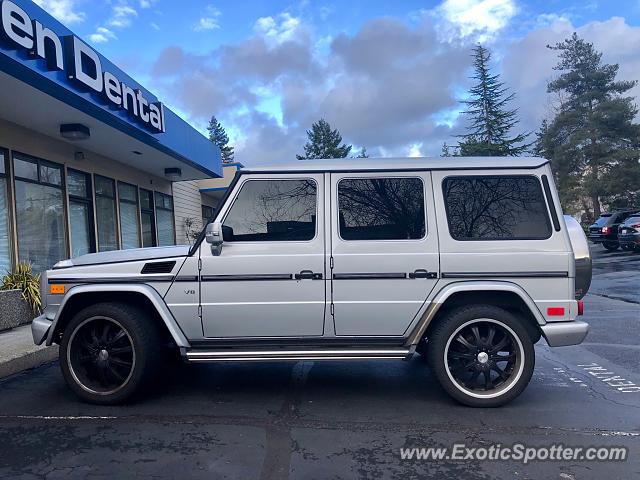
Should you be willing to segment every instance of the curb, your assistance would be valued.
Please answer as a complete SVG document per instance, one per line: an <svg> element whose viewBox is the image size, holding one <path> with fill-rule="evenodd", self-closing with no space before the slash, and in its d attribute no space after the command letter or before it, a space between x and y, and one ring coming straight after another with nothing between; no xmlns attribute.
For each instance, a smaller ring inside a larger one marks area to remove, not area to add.
<svg viewBox="0 0 640 480"><path fill-rule="evenodd" d="M26 325L4 332L0 333L0 379L50 362L58 358L58 345L48 347L34 345L32 339L30 325Z"/></svg>

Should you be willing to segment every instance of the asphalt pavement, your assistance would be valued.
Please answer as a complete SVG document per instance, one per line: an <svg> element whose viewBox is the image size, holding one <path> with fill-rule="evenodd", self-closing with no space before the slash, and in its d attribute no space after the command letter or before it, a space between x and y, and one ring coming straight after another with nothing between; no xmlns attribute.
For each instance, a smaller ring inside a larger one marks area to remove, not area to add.
<svg viewBox="0 0 640 480"><path fill-rule="evenodd" d="M536 346L538 364L528 390L509 405L495 409L472 409L458 405L444 394L420 357L407 362L304 362L249 364L176 365L165 373L163 384L140 401L122 407L97 407L78 402L65 385L56 362L0 381L0 478L23 479L154 477L159 478L248 479L403 478L452 477L470 479L506 478L531 479L638 478L640 469L640 254L604 251L595 246L593 289L585 299L585 318L592 326L585 345L552 349L541 343ZM401 460L400 448L451 446L457 442L473 448L520 443L532 448L557 444L568 446L627 446L628 458L625 462L537 461L527 464L515 461L463 460Z"/></svg>

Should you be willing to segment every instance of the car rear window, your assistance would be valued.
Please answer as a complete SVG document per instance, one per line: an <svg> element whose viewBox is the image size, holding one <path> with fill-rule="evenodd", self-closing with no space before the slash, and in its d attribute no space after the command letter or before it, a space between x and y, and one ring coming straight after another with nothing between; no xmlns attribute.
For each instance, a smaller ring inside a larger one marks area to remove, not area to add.
<svg viewBox="0 0 640 480"><path fill-rule="evenodd" d="M545 239L551 237L551 226L547 207L539 179L533 176L466 176L446 177L443 182L443 190L450 235L456 240L466 241L475 240L530 240Z"/></svg>
<svg viewBox="0 0 640 480"><path fill-rule="evenodd" d="M613 214L603 214L593 223L598 226L603 226L611 219L612 215Z"/></svg>
<svg viewBox="0 0 640 480"><path fill-rule="evenodd" d="M640 224L640 215L636 215L638 216L634 216L628 217L624 223L626 225L633 225Z"/></svg>

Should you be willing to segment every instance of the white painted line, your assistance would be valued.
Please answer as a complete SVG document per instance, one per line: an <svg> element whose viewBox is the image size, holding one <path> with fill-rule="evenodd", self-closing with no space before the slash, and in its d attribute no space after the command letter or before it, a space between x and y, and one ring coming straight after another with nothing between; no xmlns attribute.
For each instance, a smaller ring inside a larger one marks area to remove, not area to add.
<svg viewBox="0 0 640 480"><path fill-rule="evenodd" d="M596 363L592 363L588 364L578 364L577 366L583 369L587 373L617 391L624 393L640 393L640 386L635 383L620 376Z"/></svg>
<svg viewBox="0 0 640 480"><path fill-rule="evenodd" d="M115 416L54 416L32 415L0 415L0 419L11 419L44 420L107 420L120 418Z"/></svg>

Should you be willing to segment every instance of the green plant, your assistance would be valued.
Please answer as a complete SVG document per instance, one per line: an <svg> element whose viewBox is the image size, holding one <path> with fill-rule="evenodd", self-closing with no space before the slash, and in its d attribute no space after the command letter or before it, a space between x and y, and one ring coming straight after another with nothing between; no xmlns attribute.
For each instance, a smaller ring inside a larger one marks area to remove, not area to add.
<svg viewBox="0 0 640 480"><path fill-rule="evenodd" d="M27 263L18 263L13 271L7 273L2 279L2 283L0 286L0 290L12 290L16 289L20 290L24 299L30 306L35 315L41 311L40 278L40 274L34 274L31 265Z"/></svg>

